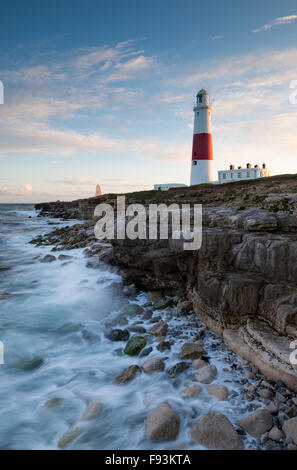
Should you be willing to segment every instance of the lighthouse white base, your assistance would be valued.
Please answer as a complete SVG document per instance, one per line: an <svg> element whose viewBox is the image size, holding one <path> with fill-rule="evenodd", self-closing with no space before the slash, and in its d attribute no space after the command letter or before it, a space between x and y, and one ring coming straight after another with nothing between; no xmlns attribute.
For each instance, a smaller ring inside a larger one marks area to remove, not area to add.
<svg viewBox="0 0 297 470"><path fill-rule="evenodd" d="M214 182L214 177L213 160L194 160L192 161L191 172L191 177L190 186L194 185L206 183L210 183Z"/></svg>

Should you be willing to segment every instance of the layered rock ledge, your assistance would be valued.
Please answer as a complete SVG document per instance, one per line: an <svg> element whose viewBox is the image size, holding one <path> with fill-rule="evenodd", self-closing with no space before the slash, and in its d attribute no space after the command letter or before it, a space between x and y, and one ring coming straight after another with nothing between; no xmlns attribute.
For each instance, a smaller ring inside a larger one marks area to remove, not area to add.
<svg viewBox="0 0 297 470"><path fill-rule="evenodd" d="M273 214L269 211L250 208L243 210L234 209L210 208L203 211L203 239L200 251L184 251L182 240L112 240L113 251L109 253L108 262L120 266L121 273L126 280L144 288L160 290L170 293L179 293L190 300L198 316L210 329L224 337L232 349L244 358L252 362L270 379L281 380L297 392L297 376L296 371L290 360L290 344L297 336L297 217L283 212Z"/></svg>
<svg viewBox="0 0 297 470"><path fill-rule="evenodd" d="M297 337L297 176L284 176L259 180L221 185L203 185L165 193L153 191L127 194L127 203L137 202L145 204L154 203L203 203L203 239L200 251L184 251L182 240L112 240L112 247L102 251L98 250L100 260L119 266L121 273L126 281L149 290L159 290L173 294L180 294L191 302L198 317L212 330L222 336L236 353L255 364L265 376L274 380L281 380L290 388L297 392L297 372L290 360L291 344ZM71 216L88 220L88 240L92 240L93 215L95 206L101 202L115 203L115 194L66 203L51 203L35 206L44 214L67 218ZM77 246L87 246L83 240L77 240Z"/></svg>

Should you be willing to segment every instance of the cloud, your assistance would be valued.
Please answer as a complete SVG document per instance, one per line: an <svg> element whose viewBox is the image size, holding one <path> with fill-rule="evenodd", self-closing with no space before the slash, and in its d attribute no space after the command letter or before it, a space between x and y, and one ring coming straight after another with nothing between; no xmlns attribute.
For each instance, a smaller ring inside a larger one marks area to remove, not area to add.
<svg viewBox="0 0 297 470"><path fill-rule="evenodd" d="M79 177L81 178L72 179L54 180L47 180L47 182L58 184L67 185L72 185L76 186L81 185L94 185L97 183L84 177Z"/></svg>
<svg viewBox="0 0 297 470"><path fill-rule="evenodd" d="M0 189L0 195L4 195L17 196L27 197L31 196L33 191L31 185L27 183L22 185L17 188L13 188L6 186L2 186Z"/></svg>
<svg viewBox="0 0 297 470"><path fill-rule="evenodd" d="M259 28L252 30L253 33L257 33L262 31L266 31L269 30L275 26L280 25L293 23L296 21L297 17L297 15L291 15L289 16L279 17L275 19L270 23L264 25Z"/></svg>
<svg viewBox="0 0 297 470"><path fill-rule="evenodd" d="M224 35L217 35L215 36L214 36L210 39L215 40L219 40L224 38Z"/></svg>

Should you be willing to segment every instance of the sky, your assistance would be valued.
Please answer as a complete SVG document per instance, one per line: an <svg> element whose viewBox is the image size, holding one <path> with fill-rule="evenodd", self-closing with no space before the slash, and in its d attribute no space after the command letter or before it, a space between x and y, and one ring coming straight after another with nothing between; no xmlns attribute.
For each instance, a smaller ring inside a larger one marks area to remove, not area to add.
<svg viewBox="0 0 297 470"><path fill-rule="evenodd" d="M11 0L1 4L0 31L0 79L4 88L4 103L0 105L0 203L71 200L95 195L95 184L100 184L103 193L115 193L151 189L155 183L182 183L189 184L195 96L200 88L207 88L211 94L214 156L215 170L227 169L230 165L261 164L265 162L273 174L297 173L297 0L210 0L206 1L194 0L50 0Z"/></svg>

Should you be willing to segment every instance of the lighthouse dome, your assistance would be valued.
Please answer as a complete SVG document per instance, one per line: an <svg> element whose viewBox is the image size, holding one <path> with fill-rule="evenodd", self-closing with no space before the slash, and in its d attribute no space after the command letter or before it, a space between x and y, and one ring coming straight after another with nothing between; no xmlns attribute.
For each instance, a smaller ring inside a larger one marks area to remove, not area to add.
<svg viewBox="0 0 297 470"><path fill-rule="evenodd" d="M203 88L201 89L200 90L197 94L197 96L200 94L205 94L209 95L209 93L207 89Z"/></svg>
<svg viewBox="0 0 297 470"><path fill-rule="evenodd" d="M209 92L204 88L202 88L197 94L196 96L197 100L197 106L209 106L210 98Z"/></svg>

